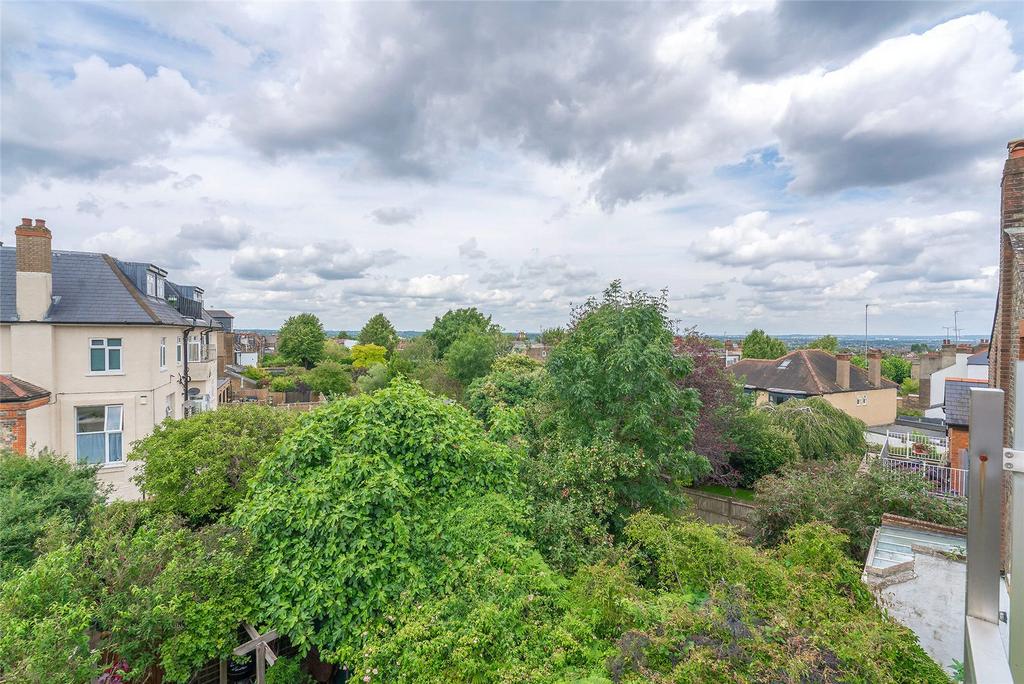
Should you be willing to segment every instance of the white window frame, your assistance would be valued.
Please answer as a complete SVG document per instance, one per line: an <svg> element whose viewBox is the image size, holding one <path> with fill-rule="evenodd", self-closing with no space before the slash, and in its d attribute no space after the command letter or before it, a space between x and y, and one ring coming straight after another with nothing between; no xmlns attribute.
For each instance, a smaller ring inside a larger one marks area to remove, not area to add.
<svg viewBox="0 0 1024 684"><path fill-rule="evenodd" d="M160 369L164 371L167 367L166 360L166 337L160 337L159 357L159 361Z"/></svg>
<svg viewBox="0 0 1024 684"><path fill-rule="evenodd" d="M165 278L158 276L156 286L156 296L161 299L165 299Z"/></svg>
<svg viewBox="0 0 1024 684"><path fill-rule="evenodd" d="M124 342L123 338L90 338L89 345L89 375L124 375ZM93 368L93 351L102 350L104 366L100 371ZM111 368L111 356L114 351L117 351L118 364L118 368ZM117 345L111 345L111 340L117 340Z"/></svg>
<svg viewBox="0 0 1024 684"><path fill-rule="evenodd" d="M182 365L183 355L183 349L182 336L179 335L177 338L176 347L176 361L178 365Z"/></svg>
<svg viewBox="0 0 1024 684"><path fill-rule="evenodd" d="M189 363L197 363L203 361L203 345L201 336L194 335L190 335L188 340L187 351ZM197 352L193 355L193 349Z"/></svg>
<svg viewBox="0 0 1024 684"><path fill-rule="evenodd" d="M103 435L104 451L103 461L94 465L108 466L113 465L122 465L125 461L123 429L124 421L124 406L119 404L99 406L81 406L75 407L76 424L76 462L85 463L80 454L80 437L84 435ZM103 430L83 432L80 429L80 419L79 412L83 409L94 409L101 407L104 411ZM116 459L111 458L111 444L116 441L118 445ZM117 441L112 439L112 435L118 435Z"/></svg>
<svg viewBox="0 0 1024 684"><path fill-rule="evenodd" d="M147 296L155 297L157 289L157 275L151 271L147 271L146 276L146 292Z"/></svg>

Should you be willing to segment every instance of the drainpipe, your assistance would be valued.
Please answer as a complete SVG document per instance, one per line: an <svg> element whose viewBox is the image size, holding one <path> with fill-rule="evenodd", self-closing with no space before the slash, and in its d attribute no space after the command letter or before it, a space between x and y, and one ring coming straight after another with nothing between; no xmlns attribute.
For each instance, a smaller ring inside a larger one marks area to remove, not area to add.
<svg viewBox="0 0 1024 684"><path fill-rule="evenodd" d="M190 378L189 373L189 363L188 359L189 351L189 337L192 331L196 330L196 319L192 317L192 325L184 329L183 340L184 345L183 362L183 371L181 379L183 387L183 418L184 418L186 403L190 399L188 394Z"/></svg>

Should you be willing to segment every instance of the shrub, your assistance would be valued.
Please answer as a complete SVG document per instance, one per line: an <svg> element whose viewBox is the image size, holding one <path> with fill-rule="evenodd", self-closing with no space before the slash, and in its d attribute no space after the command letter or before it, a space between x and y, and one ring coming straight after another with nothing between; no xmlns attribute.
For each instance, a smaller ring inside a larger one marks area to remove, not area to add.
<svg viewBox="0 0 1024 684"><path fill-rule="evenodd" d="M296 380L294 376L274 376L270 382L270 389L275 392L290 392L295 390L296 386Z"/></svg>
<svg viewBox="0 0 1024 684"><path fill-rule="evenodd" d="M497 351L495 334L474 330L469 330L450 344L444 358L448 373L464 385L486 374L490 369L496 356Z"/></svg>
<svg viewBox="0 0 1024 684"><path fill-rule="evenodd" d="M356 381L356 385L359 391L364 393L373 392L386 386L390 380L389 368L384 364L374 364L367 369L365 374L359 377Z"/></svg>
<svg viewBox="0 0 1024 684"><path fill-rule="evenodd" d="M313 678L301 669L299 660L295 658L283 657L278 657L275 662L274 665L266 670L266 684L315 684Z"/></svg>
<svg viewBox="0 0 1024 684"><path fill-rule="evenodd" d="M96 468L73 465L65 459L46 453L35 456L26 456L7 450L0 450L0 583L31 563L37 554L36 545L49 527L56 524L74 527L86 521L89 509L103 499L97 491Z"/></svg>
<svg viewBox="0 0 1024 684"><path fill-rule="evenodd" d="M864 561L874 530L880 524L883 513L890 513L941 524L962 527L966 525L966 512L963 504L930 495L931 485L919 475L886 470L874 464L866 473L858 474L858 464L854 462L841 463L806 463L797 465L778 476L767 476L756 484L758 506L753 523L759 541L771 545L779 543L789 529L800 524L815 521L823 522L845 533L848 537L847 550L851 557Z"/></svg>
<svg viewBox="0 0 1024 684"><path fill-rule="evenodd" d="M397 380L385 389L330 403L303 416L283 441L278 458L264 460L255 478L248 499L236 510L236 520L260 543L256 569L262 580L255 598L265 624L272 624L303 650L315 646L331 662L354 662L363 631L389 612L404 593L415 598L448 581L450 572L477 557L472 530L455 524L464 509L486 493L509 491L515 482L513 464L507 449L489 441L473 418L460 406L446 404L408 381Z"/></svg>
<svg viewBox="0 0 1024 684"><path fill-rule="evenodd" d="M272 379L271 373L264 368L252 366L245 369L241 374L245 377L255 381L260 388L267 387L270 383Z"/></svg>
<svg viewBox="0 0 1024 684"><path fill-rule="evenodd" d="M500 427L498 438L506 439L523 430L523 410L537 400L547 379L547 374L542 364L523 354L510 354L498 358L487 375L475 380L466 391L466 401L471 411L492 431Z"/></svg>
<svg viewBox="0 0 1024 684"><path fill-rule="evenodd" d="M166 421L155 428L154 432L136 444L130 458L143 462L137 477L139 488L152 499L152 504L157 511L176 513L196 523L208 522L232 510L245 494L249 479L261 461L273 455L282 434L295 421L295 413L283 409L260 405L220 406L216 411L204 412L183 420Z"/></svg>
<svg viewBox="0 0 1024 684"><path fill-rule="evenodd" d="M301 381L313 391L330 397L346 395L351 390L352 382L351 373L348 366L329 360L324 360L319 363L311 370L302 375Z"/></svg>
<svg viewBox="0 0 1024 684"><path fill-rule="evenodd" d="M803 400L790 400L778 405L767 405L758 409L768 413L775 424L791 432L798 444L802 458L806 460L838 460L848 456L862 456L866 447L863 422L836 408L823 399L815 397Z"/></svg>
<svg viewBox="0 0 1024 684"><path fill-rule="evenodd" d="M367 368L373 365L386 363L387 348L373 344L362 344L352 347L351 352L352 364L354 368Z"/></svg>
<svg viewBox="0 0 1024 684"><path fill-rule="evenodd" d="M766 412L755 409L746 412L741 418L734 420L729 430L728 436L735 446L735 450L729 455L729 461L739 474L739 485L750 488L760 478L778 471L784 467L797 461L800 457L800 450L796 440L791 432L775 423Z"/></svg>

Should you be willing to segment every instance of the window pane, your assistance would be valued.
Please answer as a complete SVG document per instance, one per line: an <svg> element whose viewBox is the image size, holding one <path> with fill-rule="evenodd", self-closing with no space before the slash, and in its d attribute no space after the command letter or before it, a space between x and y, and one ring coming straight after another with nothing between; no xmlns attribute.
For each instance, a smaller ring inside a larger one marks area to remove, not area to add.
<svg viewBox="0 0 1024 684"><path fill-rule="evenodd" d="M106 370L105 363L105 350L100 348L94 348L90 350L90 370L94 372L98 372Z"/></svg>
<svg viewBox="0 0 1024 684"><path fill-rule="evenodd" d="M108 434L108 454L107 460L110 462L118 462L122 460L122 434L119 432Z"/></svg>
<svg viewBox="0 0 1024 684"><path fill-rule="evenodd" d="M77 436L77 459L79 463L99 464L104 462L104 449L105 435L102 433L95 433L91 434L81 434Z"/></svg>
<svg viewBox="0 0 1024 684"><path fill-rule="evenodd" d="M94 407L77 407L77 432L82 433L103 432L104 426L105 407L100 406Z"/></svg>
<svg viewBox="0 0 1024 684"><path fill-rule="evenodd" d="M108 349L109 359L109 366L108 370L121 370L121 354L120 349Z"/></svg>
<svg viewBox="0 0 1024 684"><path fill-rule="evenodd" d="M91 342L91 346L96 347L102 347L106 344L104 339L93 339L89 342Z"/></svg>
<svg viewBox="0 0 1024 684"><path fill-rule="evenodd" d="M106 431L120 431L122 428L122 406L118 405L106 406Z"/></svg>
<svg viewBox="0 0 1024 684"><path fill-rule="evenodd" d="M107 338L107 347L120 347L122 344L122 338Z"/></svg>

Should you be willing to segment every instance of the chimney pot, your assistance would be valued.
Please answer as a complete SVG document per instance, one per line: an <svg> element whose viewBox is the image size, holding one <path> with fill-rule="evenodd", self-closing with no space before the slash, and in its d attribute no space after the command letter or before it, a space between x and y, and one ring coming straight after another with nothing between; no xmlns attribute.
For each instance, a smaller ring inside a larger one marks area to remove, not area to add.
<svg viewBox="0 0 1024 684"><path fill-rule="evenodd" d="M1024 157L1024 139L1018 139L1011 141L1007 144L1008 152L1008 158L1012 159Z"/></svg>
<svg viewBox="0 0 1024 684"><path fill-rule="evenodd" d="M21 225L24 226L32 226L32 219L23 217L21 220L22 221Z"/></svg>
<svg viewBox="0 0 1024 684"><path fill-rule="evenodd" d="M46 228L45 219L41 219L37 218L35 221L35 226L39 228Z"/></svg>

